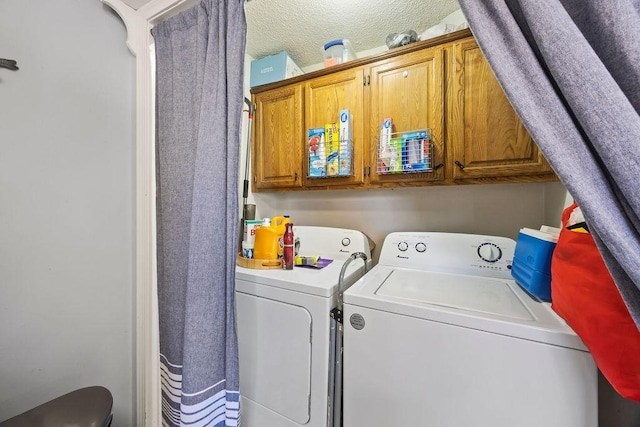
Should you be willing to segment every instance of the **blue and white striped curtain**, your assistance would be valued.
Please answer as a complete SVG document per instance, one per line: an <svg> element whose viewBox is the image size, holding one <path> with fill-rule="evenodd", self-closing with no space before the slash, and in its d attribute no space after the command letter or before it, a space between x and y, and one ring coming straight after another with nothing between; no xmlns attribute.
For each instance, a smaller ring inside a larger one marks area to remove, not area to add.
<svg viewBox="0 0 640 427"><path fill-rule="evenodd" d="M235 258L238 230L238 173L241 119L243 103L243 79L246 26L243 0L203 0L200 4L156 26L153 30L156 46L157 80L157 143L156 147L158 283L163 426L238 426L240 422L238 359L234 309Z"/></svg>

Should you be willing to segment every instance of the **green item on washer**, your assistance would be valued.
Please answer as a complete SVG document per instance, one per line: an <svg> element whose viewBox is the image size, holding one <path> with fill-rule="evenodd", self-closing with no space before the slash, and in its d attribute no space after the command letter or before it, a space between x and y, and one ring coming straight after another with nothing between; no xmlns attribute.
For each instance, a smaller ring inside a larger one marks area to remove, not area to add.
<svg viewBox="0 0 640 427"><path fill-rule="evenodd" d="M314 266L318 263L319 256L296 256L295 259L295 265L300 266Z"/></svg>

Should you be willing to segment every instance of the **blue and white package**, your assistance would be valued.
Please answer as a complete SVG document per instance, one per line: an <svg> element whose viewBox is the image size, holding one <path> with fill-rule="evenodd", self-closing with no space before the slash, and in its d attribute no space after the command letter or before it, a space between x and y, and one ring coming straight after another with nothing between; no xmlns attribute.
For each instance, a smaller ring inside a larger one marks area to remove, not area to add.
<svg viewBox="0 0 640 427"><path fill-rule="evenodd" d="M380 137L378 151L378 165L377 169L379 173L385 173L389 172L390 165L392 160L390 153L390 143L392 131L392 118L385 118L381 124Z"/></svg>
<svg viewBox="0 0 640 427"><path fill-rule="evenodd" d="M339 131L340 138L339 155L339 171L338 175L345 176L351 175L352 155L352 137L350 111L347 109L340 110Z"/></svg>
<svg viewBox="0 0 640 427"><path fill-rule="evenodd" d="M326 160L324 136L325 130L324 128L314 128L308 130L308 142L309 164L309 177L322 177L326 176Z"/></svg>

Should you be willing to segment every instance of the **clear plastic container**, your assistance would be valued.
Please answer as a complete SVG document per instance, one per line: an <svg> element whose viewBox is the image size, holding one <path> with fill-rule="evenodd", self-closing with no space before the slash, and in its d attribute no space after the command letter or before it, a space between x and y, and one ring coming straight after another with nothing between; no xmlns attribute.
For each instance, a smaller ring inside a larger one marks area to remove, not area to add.
<svg viewBox="0 0 640 427"><path fill-rule="evenodd" d="M346 62L351 60L356 59L356 55L348 39L338 39L326 43L323 48L324 54L324 63L325 67L328 67Z"/></svg>

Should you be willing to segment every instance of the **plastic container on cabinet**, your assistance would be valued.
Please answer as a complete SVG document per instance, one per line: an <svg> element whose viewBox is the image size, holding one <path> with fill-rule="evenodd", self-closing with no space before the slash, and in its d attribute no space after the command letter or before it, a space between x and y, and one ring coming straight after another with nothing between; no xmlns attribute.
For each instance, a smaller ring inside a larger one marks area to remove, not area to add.
<svg viewBox="0 0 640 427"><path fill-rule="evenodd" d="M324 54L324 66L327 67L347 62L351 60L356 59L356 55L348 39L338 39L326 43L323 48Z"/></svg>

